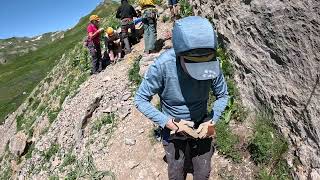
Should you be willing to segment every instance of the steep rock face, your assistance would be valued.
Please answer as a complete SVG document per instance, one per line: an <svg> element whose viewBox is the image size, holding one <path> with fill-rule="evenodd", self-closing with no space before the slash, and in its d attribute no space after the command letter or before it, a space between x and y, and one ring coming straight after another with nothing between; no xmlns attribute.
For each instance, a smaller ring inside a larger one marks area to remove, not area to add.
<svg viewBox="0 0 320 180"><path fill-rule="evenodd" d="M251 0L234 1L230 0L191 0L196 15L200 15L208 18L214 22L218 32L230 53L235 65L236 79L244 104L253 110L262 105L269 107L273 110L278 127L289 139L292 146L291 153L299 159L300 163L292 163L293 156L287 160L294 168L297 177L302 179L319 177L320 171L320 98L319 68L320 60L320 2L315 0L298 1L280 0L267 1Z"/></svg>

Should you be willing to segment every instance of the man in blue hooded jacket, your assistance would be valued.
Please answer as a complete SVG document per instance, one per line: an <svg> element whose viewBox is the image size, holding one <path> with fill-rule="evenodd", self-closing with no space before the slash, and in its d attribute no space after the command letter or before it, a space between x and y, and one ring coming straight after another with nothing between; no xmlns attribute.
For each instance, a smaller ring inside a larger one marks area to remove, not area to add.
<svg viewBox="0 0 320 180"><path fill-rule="evenodd" d="M166 154L166 158L168 165L168 173L169 179L181 180L186 178L187 168L193 168L193 176L195 180L209 179L211 167L211 159L213 152L213 148L211 144L214 133L214 125L218 121L228 102L228 98L227 86L222 72L220 68L219 61L216 57L217 39L215 31L209 21L203 18L195 16L192 16L176 21L173 30L173 48L160 55L149 68L135 96L135 103L137 108L147 117L163 128L162 134L163 140L163 144ZM216 98L210 114L207 113L207 104L210 89L212 90ZM160 98L161 112L154 107L150 102L154 94L158 94ZM192 164L187 164L188 160Z"/></svg>

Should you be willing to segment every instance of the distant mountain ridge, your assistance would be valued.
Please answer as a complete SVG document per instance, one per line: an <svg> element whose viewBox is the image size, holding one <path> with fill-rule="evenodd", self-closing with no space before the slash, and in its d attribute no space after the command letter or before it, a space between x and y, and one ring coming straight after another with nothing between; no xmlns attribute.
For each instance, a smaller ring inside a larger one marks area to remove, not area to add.
<svg viewBox="0 0 320 180"><path fill-rule="evenodd" d="M13 37L6 39L0 39L0 63L3 64L8 62L12 59L16 57L38 49L39 48L44 46L51 42L56 41L54 40L60 39L64 37L64 32L62 31L58 31L54 32L51 32L36 36L32 37Z"/></svg>

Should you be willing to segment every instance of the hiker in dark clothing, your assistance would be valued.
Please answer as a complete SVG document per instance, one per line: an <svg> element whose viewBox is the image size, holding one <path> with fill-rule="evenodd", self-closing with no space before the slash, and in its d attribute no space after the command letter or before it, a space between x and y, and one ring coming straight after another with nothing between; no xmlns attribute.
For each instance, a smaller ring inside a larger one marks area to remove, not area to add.
<svg viewBox="0 0 320 180"><path fill-rule="evenodd" d="M92 57L92 69L91 73L94 74L95 74L99 73L102 69L102 60L100 42L100 34L103 30L103 28L100 28L99 30L99 24L100 18L96 15L91 15L89 19L90 19L90 23L87 28L88 38L88 44L87 46L89 50Z"/></svg>
<svg viewBox="0 0 320 180"><path fill-rule="evenodd" d="M133 21L133 17L137 17L137 14L134 8L129 4L127 0L123 0L121 1L121 5L118 9L115 17L121 20L121 32L123 41L125 45L125 52L126 54L131 52L131 46L129 40L129 30L130 28L133 37L135 38L135 27Z"/></svg>
<svg viewBox="0 0 320 180"><path fill-rule="evenodd" d="M108 27L107 30L104 40L105 40L105 44L107 48L108 54L109 52L110 62L113 64L120 60L121 58L121 43L119 35L112 27Z"/></svg>

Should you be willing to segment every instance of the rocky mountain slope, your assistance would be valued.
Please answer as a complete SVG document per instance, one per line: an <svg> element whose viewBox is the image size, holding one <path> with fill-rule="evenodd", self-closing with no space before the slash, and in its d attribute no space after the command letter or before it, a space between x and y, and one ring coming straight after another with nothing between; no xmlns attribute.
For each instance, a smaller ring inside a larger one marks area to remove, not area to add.
<svg viewBox="0 0 320 180"><path fill-rule="evenodd" d="M41 93L35 94L31 97L39 98L40 102L34 110L28 108L34 105L27 102L21 106L17 112L18 117L14 114L8 118L5 124L0 131L7 135L3 138L10 141L6 148L0 149L3 153L3 157L1 174L20 179L26 178L33 179L87 179L107 177L111 179L167 179L166 164L163 158L164 153L161 143L155 140L153 136L155 127L150 121L134 108L132 93L134 86L129 80L128 74L134 63L140 62L140 76L144 73L156 57L167 48L171 48L171 40L166 38L172 27L172 23L159 21L158 37L162 42L163 51L149 56L141 56L144 47L142 42L134 46L133 52L122 61L114 65L108 66L106 70L97 75L93 75L84 83L76 83L78 75L70 75L73 71L68 68L73 59L66 59L80 53L79 60L88 58L80 55L83 50L80 46L75 47L73 54L66 54L63 59L37 89ZM248 156L240 163L235 164L216 152L212 160L212 175L209 179L223 179L228 178L230 174L238 174L238 178L253 179L255 166L250 160ZM68 92L72 92L65 99L58 92ZM164 16L169 14L168 9L160 14ZM48 81L47 79L53 77L60 77L56 80ZM158 101L156 96L152 102L156 105ZM64 91L70 85L74 88ZM21 125L16 120L22 118ZM72 76L76 79L63 78ZM21 133L15 132L16 127ZM5 144L4 139L0 144ZM34 120L29 122L29 118ZM75 87L80 84L79 88Z"/></svg>
<svg viewBox="0 0 320 180"><path fill-rule="evenodd" d="M320 2L315 0L307 1L295 1L283 0L269 1L247 0L243 1L221 0L214 1L208 0L192 0L195 14L209 18L216 24L217 30L226 47L230 51L236 71L236 78L243 102L248 107L253 110L263 106L272 109L279 130L290 139L291 149L291 155L288 161L294 169L297 178L304 179L320 179L320 128L319 124L320 116L320 87L319 83L320 53Z"/></svg>
<svg viewBox="0 0 320 180"><path fill-rule="evenodd" d="M27 37L14 37L7 39L0 39L0 63L3 64L8 62L15 57L18 56L22 55L31 51L34 51L43 46L47 45L47 44L52 42L55 40L60 39L64 37L64 32L60 31L56 31L58 32L53 32L47 33L37 36L31 38Z"/></svg>
<svg viewBox="0 0 320 180"><path fill-rule="evenodd" d="M86 26L88 21L89 15L87 15L79 20L79 22L72 28L63 33L63 37L40 47L36 50L11 59L7 64L0 64L0 124L4 122L4 120L8 114L13 112L20 106L42 79L44 79L54 66L57 65L63 54L70 52L83 39L86 34ZM104 22L106 22L109 16L114 12L114 8L118 6L118 4L112 1L106 1L98 6L95 10L90 13L100 14L98 15L105 17ZM52 40L48 35L44 35L37 37L40 42L42 38L45 39L49 38Z"/></svg>
<svg viewBox="0 0 320 180"><path fill-rule="evenodd" d="M0 179L154 179L167 179L162 145L154 139L155 126L133 107L134 79L138 81L156 57L165 49L171 47L170 34L172 23L167 22L170 9L159 7L158 36L161 51L151 56L141 56L143 51L143 40L134 47L134 51L121 62L109 66L99 74L88 77L90 58L81 43L81 34L76 35L75 43L63 55L56 65L28 96L25 102L0 125L0 134L4 135L0 140ZM272 18L278 17L282 11L273 10L281 7L278 3L290 3L285 1L275 1L267 3L252 1L239 2L229 1L196 1L192 1L194 13L206 17L215 23L220 39L230 54L234 69L219 48L218 54L222 60L221 65L227 78L230 93L233 98L217 127L216 150L212 160L212 171L210 179L292 179L291 172L298 179L319 179L316 136L317 128L316 119L318 111L314 103L318 100L317 78L313 83L304 79L313 77L318 64L311 54L317 57L318 40L314 38L315 45L307 44L314 41L303 40L304 45L309 48L301 51L291 44L295 37L299 37L301 29L295 26L287 29L290 24L281 24ZM261 111L260 107L272 109L278 129L273 126L256 124L255 110ZM293 4L289 12L298 12L301 15L315 12L303 10L304 4ZM103 4L93 12L104 14L111 11L109 4ZM302 106L303 110L309 113L307 117L298 116L300 105L305 102L303 98L307 98L309 106ZM286 143L277 132L279 131L289 137L291 146L288 155ZM312 25L306 23L311 36L318 37L318 31L314 31L314 21L310 18ZM191 15L186 0L181 0L184 16ZM246 119L244 115L238 95L250 112ZM266 149L265 151L253 150L262 153L260 157L249 149L255 146ZM259 159L274 155L267 163L257 163ZM311 90L311 96L297 94L303 92L303 88ZM292 52L300 53L300 59L305 58L302 62L293 57ZM310 72L310 76L302 76L299 71ZM154 96L153 103L157 106L159 101ZM103 19L104 26L112 19ZM284 40L290 32L295 34ZM268 29L262 26L269 23ZM79 29L75 29L72 33L77 33ZM299 64L304 68L297 68ZM284 21L286 16L281 16ZM81 27L86 27L84 22ZM269 149L275 152L270 153Z"/></svg>

